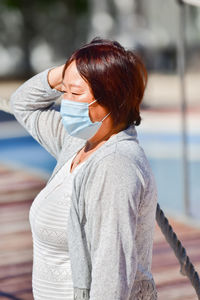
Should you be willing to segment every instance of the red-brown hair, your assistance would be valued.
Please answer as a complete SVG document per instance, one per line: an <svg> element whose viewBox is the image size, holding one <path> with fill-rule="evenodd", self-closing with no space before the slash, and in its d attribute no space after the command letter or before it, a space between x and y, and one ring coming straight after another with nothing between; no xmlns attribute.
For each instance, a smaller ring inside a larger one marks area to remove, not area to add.
<svg viewBox="0 0 200 300"><path fill-rule="evenodd" d="M88 44L75 51L67 61L64 68L63 74L63 78L65 71L72 61L75 61L78 71L85 81L88 83L95 98L99 104L105 107L110 111L114 126L122 123L126 123L127 127L132 124L139 125L141 121L140 112L140 105L143 98L144 92L147 82L147 72L145 67L139 56L132 51L126 50L117 42L103 39L95 38Z"/></svg>

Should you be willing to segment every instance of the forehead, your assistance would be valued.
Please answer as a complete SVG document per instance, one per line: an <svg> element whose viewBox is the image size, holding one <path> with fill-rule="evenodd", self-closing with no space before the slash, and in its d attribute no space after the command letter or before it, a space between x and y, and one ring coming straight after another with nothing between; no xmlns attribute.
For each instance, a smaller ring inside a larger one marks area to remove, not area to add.
<svg viewBox="0 0 200 300"><path fill-rule="evenodd" d="M64 84L73 85L79 85L87 87L88 85L86 81L82 78L78 71L76 66L76 62L74 60L67 68L65 71L63 81Z"/></svg>

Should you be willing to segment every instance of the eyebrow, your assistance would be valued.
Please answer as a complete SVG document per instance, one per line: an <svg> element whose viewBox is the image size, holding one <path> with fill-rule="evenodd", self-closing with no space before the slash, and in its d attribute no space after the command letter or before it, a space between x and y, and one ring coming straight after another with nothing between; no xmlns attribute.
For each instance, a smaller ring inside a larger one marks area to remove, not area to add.
<svg viewBox="0 0 200 300"><path fill-rule="evenodd" d="M69 84L70 87L83 88L79 85L73 84ZM63 81L62 80L62 84L66 87Z"/></svg>

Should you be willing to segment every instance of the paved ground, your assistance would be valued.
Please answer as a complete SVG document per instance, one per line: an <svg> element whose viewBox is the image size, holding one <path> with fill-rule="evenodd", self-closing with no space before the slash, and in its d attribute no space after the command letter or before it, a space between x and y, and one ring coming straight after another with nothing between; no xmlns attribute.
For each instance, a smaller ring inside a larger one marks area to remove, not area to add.
<svg viewBox="0 0 200 300"><path fill-rule="evenodd" d="M174 254L171 248L166 242L164 237L157 225L156 224L156 229L154 241L153 257L153 261L152 270L155 280L158 291L158 300L196 300L197 298L195 291L187 277L180 274L180 267ZM190 226L174 220L170 218L169 221L186 250L189 256L197 271L200 273L200 254L199 250L200 246L200 228Z"/></svg>
<svg viewBox="0 0 200 300"><path fill-rule="evenodd" d="M33 199L45 184L45 183L42 179L37 177L22 170L16 169L15 170L1 165L0 168L0 237L1 241L0 248L0 291L11 293L23 300L32 300L31 280L32 260L32 238L28 218L29 209ZM8 298L0 298L4 300Z"/></svg>
<svg viewBox="0 0 200 300"><path fill-rule="evenodd" d="M33 300L31 288L32 256L32 239L28 217L29 209L32 202L37 193L43 188L46 182L42 179L35 175L20 169L13 169L1 164L0 167L0 261L0 290L6 292L11 293L23 300ZM179 273L179 265L172 251L166 242L158 227L156 225L153 254L153 264L152 269L158 291L158 300L193 300L197 299L195 292L188 280ZM170 222L173 226L178 236L185 246L190 257L197 270L200 271L200 228L192 227L171 219Z"/></svg>

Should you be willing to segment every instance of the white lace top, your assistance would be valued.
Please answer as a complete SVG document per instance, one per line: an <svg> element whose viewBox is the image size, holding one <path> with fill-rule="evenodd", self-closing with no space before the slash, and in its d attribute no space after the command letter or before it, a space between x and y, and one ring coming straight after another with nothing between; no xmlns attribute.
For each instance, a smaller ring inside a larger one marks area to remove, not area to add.
<svg viewBox="0 0 200 300"><path fill-rule="evenodd" d="M32 281L33 295L35 300L74 300L73 289L73 285L71 275L71 268L68 250L67 234L66 230L68 214L69 213L71 197L73 176L84 163L84 162L76 167L71 174L70 171L71 163L74 157L72 157L61 169L44 189L36 197L31 206L29 214L29 219L31 227L33 242L33 262Z"/></svg>

